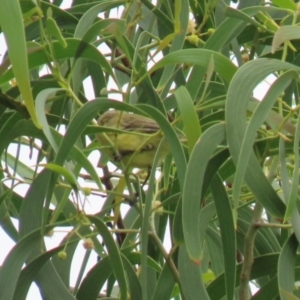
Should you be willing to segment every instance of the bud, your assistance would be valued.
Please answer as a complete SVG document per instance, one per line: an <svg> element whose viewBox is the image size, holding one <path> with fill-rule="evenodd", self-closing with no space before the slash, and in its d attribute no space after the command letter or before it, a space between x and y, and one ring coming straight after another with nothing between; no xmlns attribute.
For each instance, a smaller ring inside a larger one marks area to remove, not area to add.
<svg viewBox="0 0 300 300"><path fill-rule="evenodd" d="M244 63L248 62L249 60L249 54L247 52L243 52L242 55L242 59Z"/></svg>
<svg viewBox="0 0 300 300"><path fill-rule="evenodd" d="M187 34L194 34L196 25L194 20L192 19L190 19L188 23L187 32Z"/></svg>
<svg viewBox="0 0 300 300"><path fill-rule="evenodd" d="M45 234L46 237L52 237L54 234L54 230L52 229L47 232Z"/></svg>
<svg viewBox="0 0 300 300"><path fill-rule="evenodd" d="M84 239L83 243L83 247L88 250L90 250L94 249L94 244L92 239L91 238L88 238Z"/></svg>
<svg viewBox="0 0 300 300"><path fill-rule="evenodd" d="M188 35L187 39L190 43L196 46L198 46L199 40L198 36L194 34L193 34L189 36Z"/></svg>
<svg viewBox="0 0 300 300"><path fill-rule="evenodd" d="M260 33L265 33L267 28L265 27L267 26L262 26L264 27L257 27L257 31Z"/></svg>
<svg viewBox="0 0 300 300"><path fill-rule="evenodd" d="M89 196L91 193L91 188L87 187L83 187L82 189L82 193L83 192L85 196Z"/></svg>
<svg viewBox="0 0 300 300"><path fill-rule="evenodd" d="M60 251L59 253L58 251L58 256L61 260L65 260L67 257L67 253L64 251Z"/></svg>
<svg viewBox="0 0 300 300"><path fill-rule="evenodd" d="M213 28L209 28L207 32L210 36L211 35L215 32L215 29Z"/></svg>
<svg viewBox="0 0 300 300"><path fill-rule="evenodd" d="M156 213L160 215L162 214L164 210L162 205L161 201L156 201L158 200L154 201L153 205L153 209L154 208Z"/></svg>

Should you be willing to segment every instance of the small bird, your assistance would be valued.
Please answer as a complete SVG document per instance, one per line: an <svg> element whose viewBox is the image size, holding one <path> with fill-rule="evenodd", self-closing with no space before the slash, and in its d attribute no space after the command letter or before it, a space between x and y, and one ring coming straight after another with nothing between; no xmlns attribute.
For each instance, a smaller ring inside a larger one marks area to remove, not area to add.
<svg viewBox="0 0 300 300"><path fill-rule="evenodd" d="M98 125L113 129L112 131L98 134L97 137L103 148L101 148L112 160L117 166L121 161L125 167L146 168L150 168L153 163L157 148L163 138L163 134L160 130L159 125L153 120L147 117L141 116L136 114L113 110L109 110L102 115L98 120ZM161 156L160 158L162 161L169 152L169 145L165 139L162 146Z"/></svg>

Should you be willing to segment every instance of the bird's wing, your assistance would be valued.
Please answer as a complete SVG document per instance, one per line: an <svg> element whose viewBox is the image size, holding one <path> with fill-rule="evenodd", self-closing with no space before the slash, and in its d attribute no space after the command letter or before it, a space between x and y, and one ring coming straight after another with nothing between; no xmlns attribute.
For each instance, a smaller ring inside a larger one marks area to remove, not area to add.
<svg viewBox="0 0 300 300"><path fill-rule="evenodd" d="M153 133L157 132L160 128L158 124L155 121L148 118L142 118L138 120L130 120L130 121L123 124L122 129L129 131L134 131L142 133Z"/></svg>

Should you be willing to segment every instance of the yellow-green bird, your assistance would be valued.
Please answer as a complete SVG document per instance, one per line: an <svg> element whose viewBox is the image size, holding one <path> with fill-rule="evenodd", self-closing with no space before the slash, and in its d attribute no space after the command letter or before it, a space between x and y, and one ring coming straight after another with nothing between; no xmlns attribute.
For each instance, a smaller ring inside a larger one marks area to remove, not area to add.
<svg viewBox="0 0 300 300"><path fill-rule="evenodd" d="M159 145L163 137L163 135L158 124L153 120L149 118L135 114L121 111L111 110L104 113L98 120L98 125L114 129L112 132L107 132L96 135L101 145L101 149L111 158L113 163L119 164L121 161L124 165L124 167L149 168L152 166L158 145ZM169 144L164 140L162 147L161 156L160 158L162 161L169 152Z"/></svg>

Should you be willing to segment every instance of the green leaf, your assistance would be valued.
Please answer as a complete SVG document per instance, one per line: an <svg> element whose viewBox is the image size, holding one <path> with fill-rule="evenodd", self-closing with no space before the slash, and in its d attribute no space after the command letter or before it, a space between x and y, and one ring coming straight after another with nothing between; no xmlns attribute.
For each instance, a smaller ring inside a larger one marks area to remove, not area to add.
<svg viewBox="0 0 300 300"><path fill-rule="evenodd" d="M288 71L280 76L271 86L269 90L264 98L259 104L255 110L247 126L243 139L238 159L235 177L233 185L233 196L235 208L236 210L239 205L239 196L240 189L242 185L245 174L248 168L248 164L251 156L253 152L253 147L254 141L256 137L256 133L258 129L263 123L267 117L268 114L277 99L290 83L293 80L298 78L297 72L293 71Z"/></svg>
<svg viewBox="0 0 300 300"><path fill-rule="evenodd" d="M287 203L287 207L283 222L285 223L286 221L290 219L295 212L296 207L298 198L299 175L299 145L300 125L300 120L298 119L296 131L295 133L294 146L293 145L295 163L294 164L294 169L292 177L291 188L289 196Z"/></svg>
<svg viewBox="0 0 300 300"><path fill-rule="evenodd" d="M229 83L235 73L237 69L235 65L227 58L221 54L217 52L211 50L201 49L184 49L179 51L176 51L167 55L163 58L157 63L149 70L149 74L150 74L159 69L172 64L176 64L183 63L187 64L200 65L206 68L211 57L213 57L215 64L215 70L218 74L224 81L227 85Z"/></svg>
<svg viewBox="0 0 300 300"><path fill-rule="evenodd" d="M122 255L121 257L127 276L129 284L130 296L131 299L134 300L138 300L142 299L142 292L141 285L138 278L136 273L133 267L130 263L126 257L127 256Z"/></svg>
<svg viewBox="0 0 300 300"><path fill-rule="evenodd" d="M201 134L201 129L195 108L193 104L193 102L188 92L185 87L182 86L175 91L175 95L181 115L184 126L184 131L188 141L189 151L191 153L195 145Z"/></svg>
<svg viewBox="0 0 300 300"><path fill-rule="evenodd" d="M49 35L53 35L53 37L57 39L57 40L63 48L66 48L67 46L67 44L63 36L62 35L60 30L54 19L51 17L47 17L46 21L47 29Z"/></svg>
<svg viewBox="0 0 300 300"><path fill-rule="evenodd" d="M224 139L225 137L225 128L224 124L219 124L213 126L204 132L199 140L196 144L190 158L187 169L184 185L182 207L183 228L186 247L190 257L195 263L199 263L201 256L200 236L198 231L199 225L199 210L201 199L203 179L208 162L211 156Z"/></svg>
<svg viewBox="0 0 300 300"><path fill-rule="evenodd" d="M196 264L189 260L188 252L184 245L180 246L179 255L178 269L181 277L181 282L183 294L186 300L208 300L210 299L208 295L205 287L202 280L201 270L199 264Z"/></svg>
<svg viewBox="0 0 300 300"><path fill-rule="evenodd" d="M120 299L123 300L127 300L127 287L124 269L120 253L114 240L106 225L98 218L93 216L90 216L89 218L91 222L95 225L99 233L102 237L107 248L109 256L111 267L116 278L117 279L120 291Z"/></svg>
<svg viewBox="0 0 300 300"><path fill-rule="evenodd" d="M42 254L33 260L21 271L20 276L18 279L18 283L17 284L18 288L15 291L14 295L14 299L26 299L27 294L31 284L36 278L38 273L43 265L48 262L51 257L56 254L61 250L62 250L64 246L60 246L60 247L55 248L48 251Z"/></svg>
<svg viewBox="0 0 300 300"><path fill-rule="evenodd" d="M291 0L272 0L273 1L271 2L279 7L289 9L293 11L295 11L297 8L297 4Z"/></svg>
<svg viewBox="0 0 300 300"><path fill-rule="evenodd" d="M282 293L282 290L291 294L293 294L295 279L294 269L295 267L296 252L298 248L299 244L295 235L292 234L285 243L280 254L278 264L278 282L280 294L283 299L289 300L289 297L285 297L284 293Z"/></svg>
<svg viewBox="0 0 300 300"><path fill-rule="evenodd" d="M158 279L155 289L152 299L155 300L162 300L169 299L172 293L174 287L175 281L174 283L173 275L168 264L165 264L163 269Z"/></svg>
<svg viewBox="0 0 300 300"><path fill-rule="evenodd" d="M264 276L271 276L277 273L277 265L279 254L277 253L273 253L271 254L259 256L254 258L254 261L252 267L250 279L260 278ZM210 299L214 299L216 300L220 299L226 295L225 278L224 274L221 274L207 287L207 291L209 295ZM240 273L241 272L242 264L238 264L236 272L236 286L238 286Z"/></svg>
<svg viewBox="0 0 300 300"><path fill-rule="evenodd" d="M57 92L62 91L62 89L56 88L48 88L50 89L45 89L40 92L37 96L36 101L36 109L39 121L42 126L42 129L44 133L47 138L49 143L52 147L55 152L59 151L58 150L58 146L55 140L54 139L47 120L45 110L45 106L46 102L50 96L54 95Z"/></svg>
<svg viewBox="0 0 300 300"><path fill-rule="evenodd" d="M33 247L38 246L40 242L41 236L41 232L40 227L27 235L20 239L17 245L12 249L2 265L0 275L0 300L6 300L13 299L14 292L17 288L18 279L21 273L21 269L26 260L31 253Z"/></svg>
<svg viewBox="0 0 300 300"><path fill-rule="evenodd" d="M276 32L273 39L272 46L272 52L274 53L281 44L287 41L298 39L300 39L300 28L297 26L292 25L288 25L286 26L280 27Z"/></svg>
<svg viewBox="0 0 300 300"><path fill-rule="evenodd" d="M41 164L41 166L43 166L48 169L53 171L63 176L75 191L77 191L77 186L76 177L75 179L74 174L70 173L65 167L62 167L58 165L50 163L46 164Z"/></svg>
<svg viewBox="0 0 300 300"><path fill-rule="evenodd" d="M229 148L234 162L237 164L242 144L246 131L247 118L246 117L247 105L253 91L257 84L261 82L268 75L279 70L289 70L291 69L299 72L300 69L296 66L288 63L275 60L257 59L242 66L235 75L231 83L228 91L225 110L226 126L226 131ZM258 161L253 154L251 154L245 178L246 183L257 198L269 212L275 216L281 216L284 214L285 208L283 203L269 183L262 171ZM247 85L243 84L247 79ZM260 68L263 63L264 68Z"/></svg>
<svg viewBox="0 0 300 300"><path fill-rule="evenodd" d="M98 64L114 78L114 75L110 65L102 54L92 45L84 42L77 39L71 38L66 38L67 48L62 47L59 42L52 42L52 48L54 56L56 60L71 58L84 58L94 62ZM41 46L39 47L35 47L28 55L28 65L29 70L47 64L49 59L45 52L45 48ZM12 79L14 76L10 69L3 73L3 75L0 71L0 85ZM49 49L46 50L50 51Z"/></svg>
<svg viewBox="0 0 300 300"><path fill-rule="evenodd" d="M39 128L41 128L41 125L38 121L36 113L34 107L34 103L31 90L28 68L28 62L26 45L23 21L20 5L18 0L1 0L0 21L1 28L4 33L8 49L10 61L12 65L13 75L16 79L21 93L25 102L29 113L35 125Z"/></svg>
<svg viewBox="0 0 300 300"><path fill-rule="evenodd" d="M236 243L235 228L234 223L234 219L232 214L230 202L223 184L219 176L217 174L211 182L211 189L214 200L219 221L220 230L221 234L225 268L225 272L226 290L228 299L233 299L235 291L235 283L236 261L236 250L237 252Z"/></svg>

